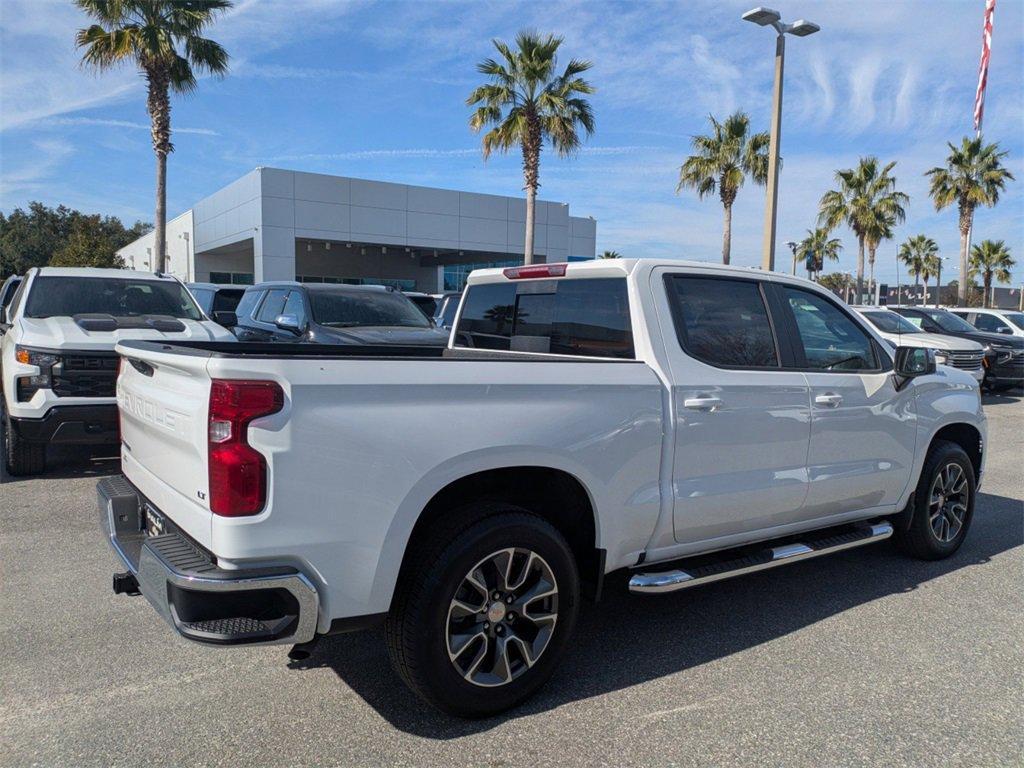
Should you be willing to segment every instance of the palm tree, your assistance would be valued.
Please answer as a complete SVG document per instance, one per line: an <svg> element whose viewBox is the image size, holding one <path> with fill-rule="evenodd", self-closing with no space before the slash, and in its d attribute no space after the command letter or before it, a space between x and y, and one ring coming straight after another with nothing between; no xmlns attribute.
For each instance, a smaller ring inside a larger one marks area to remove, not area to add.
<svg viewBox="0 0 1024 768"><path fill-rule="evenodd" d="M593 66L590 61L571 59L562 74L557 74L557 51L564 38L551 35L543 36L531 31L521 31L516 37L516 50L501 40L492 40L503 61L487 58L476 66L478 71L492 80L474 89L466 101L467 106L477 106L468 123L474 132L493 126L482 138L482 150L485 161L494 150L504 153L517 145L522 152L526 206L524 264L533 263L535 207L539 178L539 163L544 141L548 141L559 156L571 156L581 147L580 127L589 138L595 126L591 105L583 96L596 90L579 76Z"/></svg>
<svg viewBox="0 0 1024 768"><path fill-rule="evenodd" d="M155 251L161 269L166 269L166 160L173 147L171 139L169 92L188 93L197 87L196 71L222 76L227 72L228 54L220 44L201 35L218 14L232 6L232 0L75 0L78 7L95 20L94 24L77 32L76 45L84 50L82 64L99 70L105 70L126 62L134 62L147 81L147 107L151 121L151 134L156 160Z"/></svg>
<svg viewBox="0 0 1024 768"><path fill-rule="evenodd" d="M880 243L893 237L893 228L896 222L894 218L883 214L879 211L875 221L868 226L865 233L865 246L867 251L868 273L868 289L870 294L874 295L874 271L877 249Z"/></svg>
<svg viewBox="0 0 1024 768"><path fill-rule="evenodd" d="M1002 160L1008 153L999 151L997 142L985 145L980 136L974 139L965 136L959 148L949 142L950 153L947 157L945 167L935 167L925 173L930 179L930 194L938 212L954 203L958 205L960 238L960 278L958 282L958 305L967 306L968 244L975 208L980 205L991 207L995 205L1008 180L1014 180L1014 175L1002 165Z"/></svg>
<svg viewBox="0 0 1024 768"><path fill-rule="evenodd" d="M751 134L748 115L739 110L721 123L713 116L708 116L713 130L711 135L699 135L692 138L693 154L686 158L679 171L679 179L676 190L677 194L684 188L695 189L701 200L717 190L724 209L722 264L730 264L732 207L748 173L759 184L764 184L767 178L769 134L765 132Z"/></svg>
<svg viewBox="0 0 1024 768"><path fill-rule="evenodd" d="M904 207L909 201L909 196L895 189L895 178L890 175L896 163L892 162L880 168L878 159L873 156L860 158L857 168L837 170L835 177L838 188L827 192L823 195L819 204L819 225L831 230L843 223L847 224L857 237L858 249L856 280L857 301L861 300L863 288L865 245L870 239L876 244L885 236L884 222L900 223L905 217Z"/></svg>
<svg viewBox="0 0 1024 768"><path fill-rule="evenodd" d="M931 277L938 275L941 268L941 264L937 253L924 255L921 263L920 274L923 285L923 305L927 306L928 300L928 284ZM937 295L935 306L940 304L939 298Z"/></svg>
<svg viewBox="0 0 1024 768"><path fill-rule="evenodd" d="M1011 270L1016 264L1003 240L985 240L973 246L971 253L970 267L972 273L982 275L984 289L983 300L983 307L989 307L992 290L992 282L993 278L1000 283L1009 283L1011 279Z"/></svg>
<svg viewBox="0 0 1024 768"><path fill-rule="evenodd" d="M920 234L909 238L901 244L898 254L898 259L908 268L908 273L914 276L915 289L926 269L927 262L931 258L937 259L939 250L935 241L924 234ZM925 283L925 299L927 299L927 283Z"/></svg>
<svg viewBox="0 0 1024 768"><path fill-rule="evenodd" d="M805 261L810 253L814 255L814 271L819 272L823 269L825 261L838 261L839 253L842 249L841 241L837 238L829 238L829 230L822 228L807 231L807 236L797 245L796 252L797 257Z"/></svg>
<svg viewBox="0 0 1024 768"><path fill-rule="evenodd" d="M614 250L606 250L602 252L599 258L602 259L616 259L621 258L621 254Z"/></svg>

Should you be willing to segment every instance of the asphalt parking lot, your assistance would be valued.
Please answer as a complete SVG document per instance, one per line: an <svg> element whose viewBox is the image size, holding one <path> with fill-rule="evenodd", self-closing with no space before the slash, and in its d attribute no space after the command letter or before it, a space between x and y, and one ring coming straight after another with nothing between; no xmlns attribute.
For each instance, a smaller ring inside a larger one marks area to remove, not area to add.
<svg viewBox="0 0 1024 768"><path fill-rule="evenodd" d="M584 609L574 650L549 686L523 708L496 719L468 722L440 716L419 703L391 672L380 632L327 638L308 661L289 664L285 647L224 650L197 646L175 638L142 598L115 597L109 587L116 560L98 531L94 489L96 477L116 471L116 460L74 451L56 455L46 476L0 485L0 765L27 765L406 765L486 766L607 765L1021 765L1024 743L1024 401L1019 395L986 397L990 433L987 473L972 529L964 547L952 560L929 564L903 559L886 543L673 595L640 598L626 594L623 578L612 578L602 603Z"/></svg>

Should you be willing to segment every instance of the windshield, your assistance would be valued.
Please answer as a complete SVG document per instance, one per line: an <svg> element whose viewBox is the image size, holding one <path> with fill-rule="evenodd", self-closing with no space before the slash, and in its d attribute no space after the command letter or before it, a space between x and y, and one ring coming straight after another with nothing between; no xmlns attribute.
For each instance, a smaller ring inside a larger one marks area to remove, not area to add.
<svg viewBox="0 0 1024 768"><path fill-rule="evenodd" d="M41 276L32 281L24 312L26 317L39 318L85 314L103 314L118 317L131 317L145 315L159 315L182 319L201 320L202 314L184 287L175 281L120 278Z"/></svg>
<svg viewBox="0 0 1024 768"><path fill-rule="evenodd" d="M977 329L959 317L949 312L932 310L925 312L929 318L946 331L957 333L976 333Z"/></svg>
<svg viewBox="0 0 1024 768"><path fill-rule="evenodd" d="M398 293L387 291L348 291L310 290L309 294L313 319L319 324L331 327L365 327L388 326L426 328L432 327L429 319L406 297Z"/></svg>
<svg viewBox="0 0 1024 768"><path fill-rule="evenodd" d="M1010 323L1020 330L1024 330L1024 313L1018 312L1004 312L1003 317L1007 319Z"/></svg>
<svg viewBox="0 0 1024 768"><path fill-rule="evenodd" d="M897 313L889 311L880 311L878 312L866 312L862 313L865 318L881 331L888 333L911 334L921 332L919 328Z"/></svg>

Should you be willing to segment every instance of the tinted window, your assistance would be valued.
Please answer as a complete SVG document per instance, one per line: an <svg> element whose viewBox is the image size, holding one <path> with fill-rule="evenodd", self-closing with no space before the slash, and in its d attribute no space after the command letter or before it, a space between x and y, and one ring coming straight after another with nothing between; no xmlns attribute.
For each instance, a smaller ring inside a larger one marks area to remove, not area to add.
<svg viewBox="0 0 1024 768"><path fill-rule="evenodd" d="M433 317L437 308L437 300L430 296L413 296L408 298L429 318Z"/></svg>
<svg viewBox="0 0 1024 768"><path fill-rule="evenodd" d="M295 316L298 322L299 327L302 328L306 326L306 314L302 295L301 291L293 290L289 294L283 310L281 314Z"/></svg>
<svg viewBox="0 0 1024 768"><path fill-rule="evenodd" d="M1024 330L1024 313L1016 312L1008 312L1003 315L1010 323L1020 330Z"/></svg>
<svg viewBox="0 0 1024 768"><path fill-rule="evenodd" d="M404 295L392 291L380 290L351 290L311 289L309 295L313 319L319 324L332 327L382 327L391 326L424 328L431 326L430 320Z"/></svg>
<svg viewBox="0 0 1024 768"><path fill-rule="evenodd" d="M4 308L10 304L17 290L21 283L21 278L17 279L13 279L6 283L3 288L3 293L0 297L0 308Z"/></svg>
<svg viewBox="0 0 1024 768"><path fill-rule="evenodd" d="M258 321L266 323L273 324L278 316L282 315L288 292L286 289L272 289L267 292L266 297L260 307L257 317Z"/></svg>
<svg viewBox="0 0 1024 768"><path fill-rule="evenodd" d="M878 367L870 337L848 316L830 301L820 296L799 289L784 287L782 291L794 315L808 368L818 370L870 370Z"/></svg>
<svg viewBox="0 0 1024 768"><path fill-rule="evenodd" d="M105 314L117 317L128 317L144 315L160 315L197 320L201 317L199 309L184 287L177 282L124 278L92 278L53 276L38 276L33 282L26 302L25 315L29 317L73 316L79 314Z"/></svg>
<svg viewBox="0 0 1024 768"><path fill-rule="evenodd" d="M487 284L470 287L464 301L465 305L459 321L456 341L457 345L488 349L510 349L509 340L512 334L512 321L516 300L516 284L510 282Z"/></svg>
<svg viewBox="0 0 1024 768"><path fill-rule="evenodd" d="M240 321L251 318L264 292L259 290L245 291L235 310L237 316Z"/></svg>
<svg viewBox="0 0 1024 768"><path fill-rule="evenodd" d="M714 365L744 367L778 367L779 363L770 321L759 286L756 282L727 279L714 279L683 276L670 276L667 283L680 343L690 355Z"/></svg>
<svg viewBox="0 0 1024 768"><path fill-rule="evenodd" d="M919 328L912 323L906 318L894 312L888 311L871 311L862 313L864 317L882 332L906 334L920 333Z"/></svg>
<svg viewBox="0 0 1024 768"><path fill-rule="evenodd" d="M440 325L450 328L454 321L459 304L459 296L449 296L444 299L443 308L439 321Z"/></svg>
<svg viewBox="0 0 1024 768"><path fill-rule="evenodd" d="M949 312L933 310L922 312L937 327L945 331L956 333L969 333L977 330L963 319Z"/></svg>
<svg viewBox="0 0 1024 768"><path fill-rule="evenodd" d="M634 354L626 282L622 277L557 281L532 281L528 283L497 283L470 287L456 337L456 345L506 350L599 357L633 358Z"/></svg>
<svg viewBox="0 0 1024 768"><path fill-rule="evenodd" d="M993 315L979 313L975 317L974 326L980 330L995 332L1001 327L1010 327L999 318Z"/></svg>
<svg viewBox="0 0 1024 768"><path fill-rule="evenodd" d="M212 302L212 311L235 311L244 293L244 290L218 290L213 293Z"/></svg>
<svg viewBox="0 0 1024 768"><path fill-rule="evenodd" d="M210 314L211 310L212 299L214 294L213 290L207 289L192 288L192 293L200 307L202 308L205 313Z"/></svg>

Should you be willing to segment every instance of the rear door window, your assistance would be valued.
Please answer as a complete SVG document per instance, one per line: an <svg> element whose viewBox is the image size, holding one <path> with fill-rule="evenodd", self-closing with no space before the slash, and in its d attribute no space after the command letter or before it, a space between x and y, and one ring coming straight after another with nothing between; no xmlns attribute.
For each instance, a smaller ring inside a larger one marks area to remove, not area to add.
<svg viewBox="0 0 1024 768"><path fill-rule="evenodd" d="M264 292L259 290L253 290L251 291L246 291L239 302L235 310L237 317L240 321L251 318Z"/></svg>
<svg viewBox="0 0 1024 768"><path fill-rule="evenodd" d="M596 357L634 358L634 347L626 282L624 278L568 279L486 284L469 287L455 337L455 345L491 349Z"/></svg>
<svg viewBox="0 0 1024 768"><path fill-rule="evenodd" d="M288 295L284 308L281 314L294 316L300 328L304 328L306 324L306 312L302 292L298 290L292 290Z"/></svg>
<svg viewBox="0 0 1024 768"><path fill-rule="evenodd" d="M993 315L977 313L972 324L981 331L997 332L1000 327L1005 327L1006 323L1002 322L999 318Z"/></svg>
<svg viewBox="0 0 1024 768"><path fill-rule="evenodd" d="M755 281L724 278L707 278L684 275L668 275L665 280L679 343L688 354L711 365L730 368L779 368L779 354L765 301L759 283Z"/></svg>
<svg viewBox="0 0 1024 768"><path fill-rule="evenodd" d="M283 314L283 312L288 292L286 289L272 289L267 292L266 297L261 305L256 319L260 322L274 324L277 317Z"/></svg>

